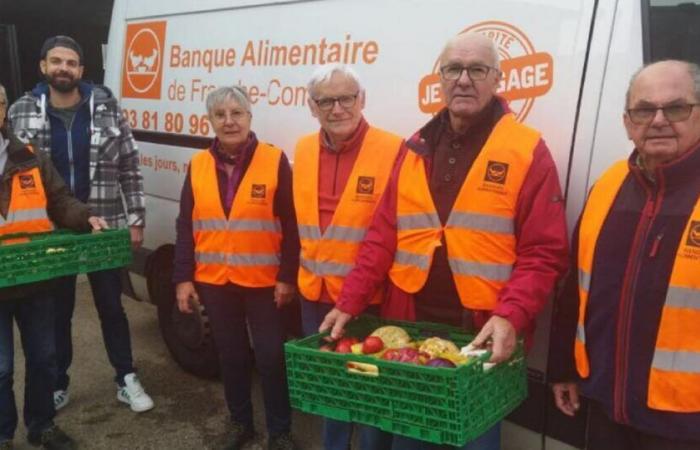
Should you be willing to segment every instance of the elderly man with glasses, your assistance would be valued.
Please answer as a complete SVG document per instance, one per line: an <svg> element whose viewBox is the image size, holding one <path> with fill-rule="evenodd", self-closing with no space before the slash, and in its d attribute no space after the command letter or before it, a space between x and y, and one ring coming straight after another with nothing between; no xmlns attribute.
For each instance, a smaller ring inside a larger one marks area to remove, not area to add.
<svg viewBox="0 0 700 450"><path fill-rule="evenodd" d="M294 199L301 242L301 253L298 286L302 299L302 325L305 335L316 333L324 317L334 306L347 274L353 266L358 249L388 180L402 141L400 137L368 124L362 113L365 103L365 92L355 71L349 67L338 63L320 66L313 74L308 84L309 104L311 112L321 125L319 131L301 138L296 147L294 162L293 183ZM324 445L327 450L345 450L349 448L352 425L329 420L324 424ZM383 300L384 288L379 282L368 294L368 303L375 306Z"/></svg>
<svg viewBox="0 0 700 450"><path fill-rule="evenodd" d="M504 99L495 95L501 78L495 46L489 38L479 34L463 34L449 40L440 57L440 82L446 107L406 142L356 260L356 265L347 277L335 309L327 315L321 328L330 330L333 337L341 336L345 323L365 309L369 292L388 278L390 282L383 310L384 316L457 325L478 333L474 344L481 345L492 340L492 362L503 362L514 352L518 334L531 335L536 315L542 308L567 265L567 242L563 203L556 169L549 151L537 131L517 122ZM397 449L432 448L429 444L397 436L391 437L379 434L373 442L366 442L362 449ZM500 428L498 424L464 448L500 449Z"/></svg>
<svg viewBox="0 0 700 450"><path fill-rule="evenodd" d="M580 407L579 388L589 400L588 448L592 450L613 448L621 450L642 449L686 450L700 448L700 141L700 66L682 61L663 61L644 67L633 76L628 90L623 118L627 134L636 147L628 159L615 163L594 184L574 234L572 258L574 267L558 303L552 353L557 364L550 368L556 402L565 414L573 416Z"/></svg>

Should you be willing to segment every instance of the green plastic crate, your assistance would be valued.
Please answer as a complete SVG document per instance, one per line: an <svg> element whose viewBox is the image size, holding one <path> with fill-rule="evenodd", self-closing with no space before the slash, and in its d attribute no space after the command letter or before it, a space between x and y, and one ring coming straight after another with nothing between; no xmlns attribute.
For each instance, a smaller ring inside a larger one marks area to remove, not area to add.
<svg viewBox="0 0 700 450"><path fill-rule="evenodd" d="M130 264L132 258L130 234L127 228L82 234L64 230L47 233L27 234L17 234L0 237L0 288L46 280L62 276L120 267Z"/></svg>
<svg viewBox="0 0 700 450"><path fill-rule="evenodd" d="M290 398L293 407L305 412L343 421L361 423L377 427L385 431L439 444L460 446L480 436L517 407L527 396L526 368L521 342L510 360L485 371L482 364L490 358L488 354L454 368L437 368L383 360L370 356L318 351L324 333L316 335L286 343L285 348ZM390 321L364 316L346 326L346 336L363 338L381 325L398 325L407 331L414 341L434 336L449 339L461 348L474 338L457 328L437 324ZM349 361L377 365L379 375L373 376L348 372L346 365Z"/></svg>

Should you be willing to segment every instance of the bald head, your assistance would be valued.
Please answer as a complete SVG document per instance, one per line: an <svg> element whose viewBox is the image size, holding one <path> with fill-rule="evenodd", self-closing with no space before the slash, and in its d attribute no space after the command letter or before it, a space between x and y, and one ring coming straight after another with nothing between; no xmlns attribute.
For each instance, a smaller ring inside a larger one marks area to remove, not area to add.
<svg viewBox="0 0 700 450"><path fill-rule="evenodd" d="M689 62L678 60L664 60L644 66L635 72L631 78L626 94L625 105L625 109L630 108L631 95L635 84L639 81L644 82L652 81L660 78L673 79L683 82L689 78L693 86L693 94L697 102L700 101L700 66Z"/></svg>
<svg viewBox="0 0 700 450"><path fill-rule="evenodd" d="M477 49L486 53L491 61L487 63L493 67L499 67L499 57L494 41L487 36L479 33L463 33L450 38L445 45L440 56L440 66L446 64L445 57L452 49L461 49L465 48L470 49Z"/></svg>

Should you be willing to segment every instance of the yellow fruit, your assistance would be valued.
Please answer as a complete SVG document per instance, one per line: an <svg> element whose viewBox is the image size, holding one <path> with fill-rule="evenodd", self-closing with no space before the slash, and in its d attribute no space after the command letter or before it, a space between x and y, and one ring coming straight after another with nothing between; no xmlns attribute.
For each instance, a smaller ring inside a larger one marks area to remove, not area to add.
<svg viewBox="0 0 700 450"><path fill-rule="evenodd" d="M446 355L455 354L459 354L459 348L452 342L448 340L437 337L432 337L425 340L419 348L419 350L429 354L432 357L446 357Z"/></svg>
<svg viewBox="0 0 700 450"><path fill-rule="evenodd" d="M403 347L409 344L411 339L407 332L398 326L384 326L375 330L371 335L381 338L386 348L398 348Z"/></svg>

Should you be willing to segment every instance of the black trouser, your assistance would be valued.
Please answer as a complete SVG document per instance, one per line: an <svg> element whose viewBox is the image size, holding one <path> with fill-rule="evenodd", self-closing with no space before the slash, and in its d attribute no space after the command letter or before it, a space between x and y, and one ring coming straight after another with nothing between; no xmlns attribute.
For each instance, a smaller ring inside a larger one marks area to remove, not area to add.
<svg viewBox="0 0 700 450"><path fill-rule="evenodd" d="M587 440L586 450L700 450L700 442L681 441L655 435L647 434L629 426L612 421L602 407L598 403L591 401L589 409Z"/></svg>
<svg viewBox="0 0 700 450"><path fill-rule="evenodd" d="M255 365L260 373L268 432L272 436L290 431L291 413L286 376L284 353L285 329L281 310L276 307L272 288L247 288L229 284L222 286L201 283L197 283L197 290L208 313L212 333L219 355L226 400L233 421L249 427L253 427L253 407L251 399L251 377L252 363L246 322L250 329L255 355Z"/></svg>

